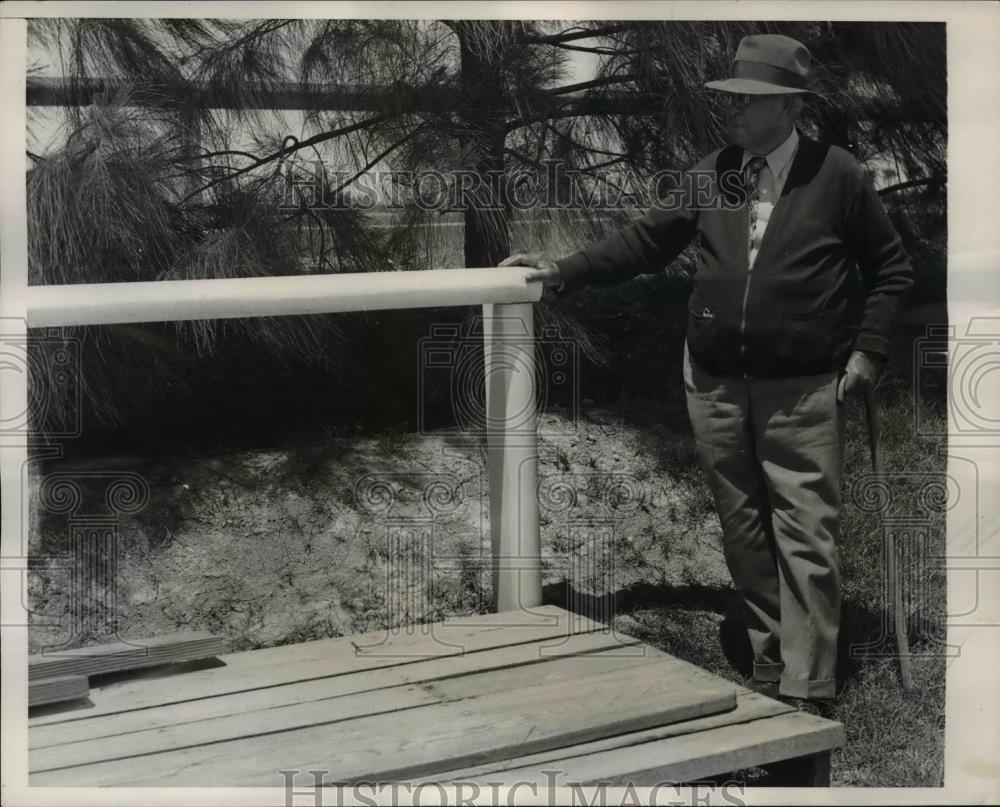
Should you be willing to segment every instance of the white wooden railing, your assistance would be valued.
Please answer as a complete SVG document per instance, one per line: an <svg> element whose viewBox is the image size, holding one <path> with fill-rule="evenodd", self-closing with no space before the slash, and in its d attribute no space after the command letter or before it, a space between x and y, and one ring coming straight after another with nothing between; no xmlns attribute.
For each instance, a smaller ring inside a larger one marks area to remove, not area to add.
<svg viewBox="0 0 1000 807"><path fill-rule="evenodd" d="M541 298L542 284L524 282L525 268L512 267L231 279L191 280L26 287L27 327L50 327L288 315L472 305L484 306L485 389L494 604L499 612L532 607L541 604L541 562L536 491L538 470L534 354L533 304Z"/></svg>

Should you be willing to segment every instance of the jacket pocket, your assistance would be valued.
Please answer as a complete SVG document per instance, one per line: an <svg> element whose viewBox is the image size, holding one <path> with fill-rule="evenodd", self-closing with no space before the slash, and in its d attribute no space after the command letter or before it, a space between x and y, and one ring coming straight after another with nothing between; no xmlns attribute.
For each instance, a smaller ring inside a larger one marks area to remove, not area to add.
<svg viewBox="0 0 1000 807"><path fill-rule="evenodd" d="M804 311L781 311L780 331L777 336L775 352L780 364L793 372L821 372L832 362L834 340L829 314L823 307Z"/></svg>
<svg viewBox="0 0 1000 807"><path fill-rule="evenodd" d="M800 321L809 321L822 318L825 312L824 308L821 307L805 311L783 311L781 315L783 320Z"/></svg>
<svg viewBox="0 0 1000 807"><path fill-rule="evenodd" d="M692 358L697 365L710 372L718 374L718 367L720 344L720 331L719 312L713 307L704 305L694 300L689 300L686 336L689 352Z"/></svg>

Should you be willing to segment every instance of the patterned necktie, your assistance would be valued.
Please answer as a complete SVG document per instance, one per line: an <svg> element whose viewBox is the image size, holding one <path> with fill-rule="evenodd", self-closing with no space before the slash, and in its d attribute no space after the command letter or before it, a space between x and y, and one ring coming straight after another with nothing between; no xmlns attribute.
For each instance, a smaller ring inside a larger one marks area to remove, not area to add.
<svg viewBox="0 0 1000 807"><path fill-rule="evenodd" d="M746 182L748 217L748 254L752 250L755 230L758 214L758 209L760 198L759 189L761 173L766 161L764 157L754 157L748 161L745 168L746 174Z"/></svg>

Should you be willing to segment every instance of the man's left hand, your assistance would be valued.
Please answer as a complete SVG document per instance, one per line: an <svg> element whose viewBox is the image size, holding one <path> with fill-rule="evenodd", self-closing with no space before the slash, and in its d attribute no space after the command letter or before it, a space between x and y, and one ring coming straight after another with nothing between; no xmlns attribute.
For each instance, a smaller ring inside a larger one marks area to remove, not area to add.
<svg viewBox="0 0 1000 807"><path fill-rule="evenodd" d="M852 352L847 364L844 375L839 382L837 393L837 401L842 403L847 395L861 395L865 390L873 387L880 370L880 359L876 355L857 350Z"/></svg>

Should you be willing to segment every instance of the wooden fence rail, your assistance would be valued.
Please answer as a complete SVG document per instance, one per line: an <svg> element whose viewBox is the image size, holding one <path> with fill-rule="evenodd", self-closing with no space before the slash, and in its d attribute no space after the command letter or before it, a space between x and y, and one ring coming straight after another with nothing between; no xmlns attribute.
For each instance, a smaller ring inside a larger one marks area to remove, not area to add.
<svg viewBox="0 0 1000 807"><path fill-rule="evenodd" d="M33 328L261 316L296 315L409 308L483 305L484 321L486 427L493 563L494 605L500 612L533 607L541 603L540 545L536 491L538 469L535 389L533 304L541 298L542 284L524 282L525 268L489 268L251 278L32 286L26 288L27 326Z"/></svg>
<svg viewBox="0 0 1000 807"><path fill-rule="evenodd" d="M28 327L44 327L330 313L488 304L536 303L541 297L541 284L524 282L525 268L498 268L453 269L305 275L274 277L28 286Z"/></svg>

